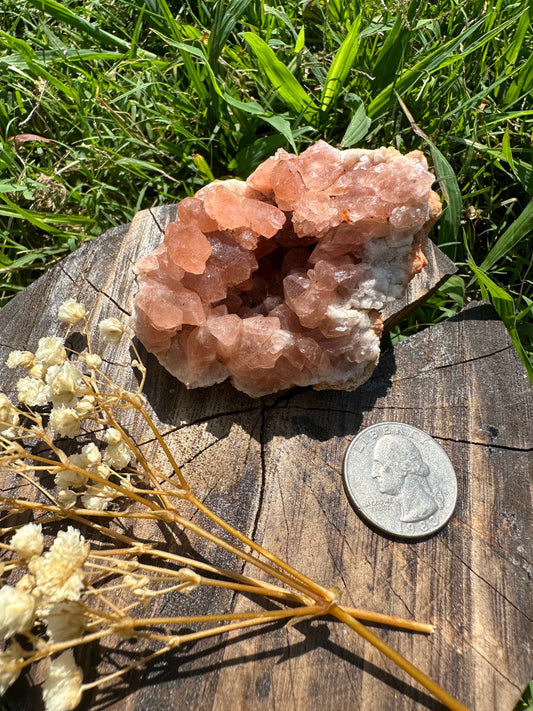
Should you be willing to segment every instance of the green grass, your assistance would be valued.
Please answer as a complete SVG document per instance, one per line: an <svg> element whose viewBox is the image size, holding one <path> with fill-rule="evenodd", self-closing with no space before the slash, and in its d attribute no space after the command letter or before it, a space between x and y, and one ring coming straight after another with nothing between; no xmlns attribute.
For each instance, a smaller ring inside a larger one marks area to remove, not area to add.
<svg viewBox="0 0 533 711"><path fill-rule="evenodd" d="M531 681L526 688L520 700L514 710L515 711L533 711L533 681Z"/></svg>
<svg viewBox="0 0 533 711"><path fill-rule="evenodd" d="M469 300L488 297L498 310L533 380L533 252L531 243L533 179L532 159L533 13L528 0L443 0L439 3L417 0L391 3L332 0L268 5L257 0L185 0L3 0L0 19L0 305L79 244L118 224L128 222L138 209L179 200L214 177L247 176L254 166L280 146L299 151L320 138L343 147L393 145L404 152L419 147L432 156L447 206L433 237L458 266L460 272L392 335L397 339L457 312ZM31 133L48 140L20 138Z"/></svg>

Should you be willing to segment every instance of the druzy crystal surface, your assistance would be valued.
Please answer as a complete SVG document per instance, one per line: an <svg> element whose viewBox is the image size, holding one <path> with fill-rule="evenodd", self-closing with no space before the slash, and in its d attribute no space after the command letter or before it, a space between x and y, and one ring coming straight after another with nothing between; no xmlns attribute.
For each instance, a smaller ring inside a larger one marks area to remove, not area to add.
<svg viewBox="0 0 533 711"><path fill-rule="evenodd" d="M378 360L382 319L380 311L388 303L402 296L410 279L427 264L422 249L429 230L441 212L439 196L430 189L434 180L423 154L417 150L404 156L392 148L337 150L321 140L297 156L280 149L257 168L245 182L235 180L217 181L178 203L178 219L167 226L162 244L135 264L138 283L134 321L136 334L149 352L154 353L165 368L190 388L209 386L229 378L235 387L255 397L298 385L353 390L369 377Z"/></svg>

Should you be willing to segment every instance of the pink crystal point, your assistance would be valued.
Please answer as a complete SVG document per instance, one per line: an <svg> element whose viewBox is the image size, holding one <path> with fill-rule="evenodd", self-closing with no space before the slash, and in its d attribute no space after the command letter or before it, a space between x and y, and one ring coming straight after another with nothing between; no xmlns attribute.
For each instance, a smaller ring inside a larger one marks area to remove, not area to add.
<svg viewBox="0 0 533 711"><path fill-rule="evenodd" d="M234 180L216 181L179 203L177 221L168 225L162 245L135 264L139 289L135 299L135 332L142 342L172 374L190 387L204 387L230 378L234 386L255 397L297 385L353 390L369 377L378 360L383 306L402 296L409 280L425 266L424 243L441 210L440 197L430 189L434 178L421 151L402 155L394 148L339 150L320 140L297 157L281 149L259 166L246 182Z"/></svg>
<svg viewBox="0 0 533 711"><path fill-rule="evenodd" d="M211 254L212 249L210 244L204 234L199 227L192 225L187 225L180 222L172 222L167 227L164 240L168 257L170 261L185 271L195 274L203 274L208 259Z"/></svg>

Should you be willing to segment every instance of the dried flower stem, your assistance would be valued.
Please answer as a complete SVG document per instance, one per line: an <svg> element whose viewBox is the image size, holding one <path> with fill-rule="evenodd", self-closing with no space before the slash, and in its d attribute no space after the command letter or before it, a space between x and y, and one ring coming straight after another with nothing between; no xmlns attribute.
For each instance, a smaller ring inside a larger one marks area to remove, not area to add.
<svg viewBox="0 0 533 711"><path fill-rule="evenodd" d="M355 619L339 606L335 604L330 608L330 613L345 623L357 632L361 636L394 662L416 680L449 708L453 711L469 711L466 707L458 701L399 653L388 645L376 635Z"/></svg>

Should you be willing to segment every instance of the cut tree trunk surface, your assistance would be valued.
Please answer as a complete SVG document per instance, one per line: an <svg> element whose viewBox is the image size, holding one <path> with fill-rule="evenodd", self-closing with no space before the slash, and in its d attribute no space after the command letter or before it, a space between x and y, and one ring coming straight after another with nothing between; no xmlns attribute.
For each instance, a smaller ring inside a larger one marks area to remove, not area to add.
<svg viewBox="0 0 533 711"><path fill-rule="evenodd" d="M533 394L526 372L495 312L487 304L471 304L458 315L409 338L384 353L371 379L355 392L296 389L254 401L225 383L205 390L187 390L149 357L145 395L166 440L202 499L235 526L322 584L340 588L343 604L436 624L431 636L386 629L374 630L471 710L512 711L532 672L532 522L531 495ZM266 632L242 631L171 653L101 692L87 692L79 708L130 711L158 711L162 709L334 711L340 708L378 711L428 709L442 711L443 706L351 630L332 620L316 619L291 627L275 626ZM351 507L343 488L342 460L350 440L365 426L384 421L399 421L418 427L436 439L448 453L458 478L458 504L449 525L433 536L414 543L395 541L369 528ZM11 301L0 313L0 356L3 363L11 348L34 349L40 336L65 333L55 319L58 305L70 296L86 303L92 328L103 317L129 315L135 288L131 265L161 240L160 229L176 214L173 207L138 214L131 227L116 228L80 249ZM155 616L249 609L251 601L209 588L152 608ZM409 302L418 301L453 271L453 265L432 246L429 267L410 288ZM125 665L132 659L103 643L79 655L87 681L96 679L96 666ZM7 695L8 709L39 709L39 692L21 678ZM108 372L126 385L132 384L120 363L129 362L126 345L116 351L107 345ZM209 554L200 542L185 538L164 543L171 551L190 544L200 556ZM2 367L0 389L13 394L17 374ZM136 533L162 541L161 530L144 525ZM218 564L232 566L231 558L219 553ZM149 436L138 430L137 434L150 452ZM128 425L133 433L139 423L129 414ZM395 306L405 314L407 303Z"/></svg>

